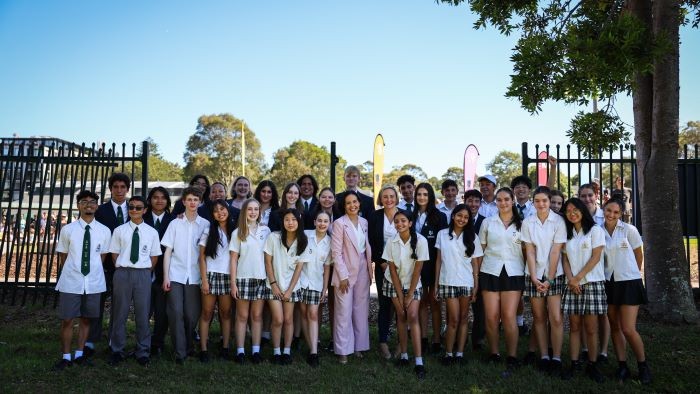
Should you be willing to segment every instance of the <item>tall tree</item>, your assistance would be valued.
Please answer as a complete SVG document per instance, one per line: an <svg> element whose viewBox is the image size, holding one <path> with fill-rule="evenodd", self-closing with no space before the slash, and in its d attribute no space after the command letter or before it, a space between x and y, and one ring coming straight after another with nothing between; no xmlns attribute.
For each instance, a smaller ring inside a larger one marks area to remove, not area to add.
<svg viewBox="0 0 700 394"><path fill-rule="evenodd" d="M229 113L215 115L203 115L199 117L195 133L189 137L183 157L186 163L184 173L187 178L199 173L206 175L214 181L220 181L230 186L234 179L242 173L241 139L243 130L243 122ZM246 124L245 129L245 175L254 180L258 179L266 172L266 166L260 143L253 131Z"/></svg>
<svg viewBox="0 0 700 394"><path fill-rule="evenodd" d="M512 179L522 174L522 157L519 153L503 150L496 155L492 161L486 164L486 168L487 172L495 176L499 186L509 186Z"/></svg>
<svg viewBox="0 0 700 394"><path fill-rule="evenodd" d="M274 153L274 162L270 170L270 178L279 188L290 182L294 182L303 174L310 174L314 176L321 187L330 186L330 151L324 146L319 146L307 141L295 141L287 147L281 148ZM336 167L336 188L343 186L343 172L347 162L339 155Z"/></svg>
<svg viewBox="0 0 700 394"><path fill-rule="evenodd" d="M628 135L613 106L617 94L632 94L633 104L638 182L645 246L646 284L650 300L649 309L655 318L670 322L695 322L699 319L693 300L689 279L689 265L684 256L679 209L679 189L676 164L678 148L679 78L679 25L687 21L688 10L694 12L693 27L700 22L700 1L658 0L600 1L551 0L542 2L513 0L468 0L472 10L478 14L477 28L493 25L504 35L519 31L521 35L511 57L515 67L506 96L517 98L525 109L533 113L540 111L544 102L551 100L587 106L591 97L605 103L599 111L591 113L580 112L573 120L568 134L574 143L587 147L618 145ZM457 6L465 0L440 0ZM682 10L681 5L691 8Z"/></svg>

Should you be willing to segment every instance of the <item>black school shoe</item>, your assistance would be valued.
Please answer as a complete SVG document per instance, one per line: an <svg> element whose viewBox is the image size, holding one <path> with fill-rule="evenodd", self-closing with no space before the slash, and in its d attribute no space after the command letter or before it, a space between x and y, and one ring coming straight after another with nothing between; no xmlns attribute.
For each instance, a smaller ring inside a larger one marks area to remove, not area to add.
<svg viewBox="0 0 700 394"><path fill-rule="evenodd" d="M444 355L441 359L441 364L444 366L449 366L453 364L454 362L454 357L452 356Z"/></svg>
<svg viewBox="0 0 700 394"><path fill-rule="evenodd" d="M410 363L408 359L400 358L395 363L396 366L399 367L406 367L410 365Z"/></svg>
<svg viewBox="0 0 700 394"><path fill-rule="evenodd" d="M258 365L256 364L260 364L262 362L262 358L259 352L255 352L254 354L253 352L251 359L252 359L252 363Z"/></svg>
<svg viewBox="0 0 700 394"><path fill-rule="evenodd" d="M307 364L313 368L315 368L319 367L319 359L318 354L314 353L315 354L309 354L307 357Z"/></svg>
<svg viewBox="0 0 700 394"><path fill-rule="evenodd" d="M83 355L74 359L73 362L76 365L86 367L91 367L94 365L92 361L86 356Z"/></svg>
<svg viewBox="0 0 700 394"><path fill-rule="evenodd" d="M291 354L283 354L281 357L280 365L288 365L292 364L292 359Z"/></svg>
<svg viewBox="0 0 700 394"><path fill-rule="evenodd" d="M537 357L535 352L529 351L528 351L526 355L523 359L523 365L533 365L537 363Z"/></svg>
<svg viewBox="0 0 700 394"><path fill-rule="evenodd" d="M210 360L208 353L208 351L204 350L206 351L200 351L199 356L199 361L202 363L208 363Z"/></svg>
<svg viewBox="0 0 700 394"><path fill-rule="evenodd" d="M276 354L272 356L272 364L275 365L281 365L281 361L282 355L280 354Z"/></svg>
<svg viewBox="0 0 700 394"><path fill-rule="evenodd" d="M142 366L147 367L150 363L150 358L146 356L142 356L142 357L137 358L137 363Z"/></svg>
<svg viewBox="0 0 700 394"><path fill-rule="evenodd" d="M504 378L508 378L514 374L515 372L521 365L520 361L517 358L508 356L506 360L506 368L504 372L500 375Z"/></svg>
<svg viewBox="0 0 700 394"><path fill-rule="evenodd" d="M95 350L92 348L85 346L83 350L83 352L84 356L91 357L93 357L95 353Z"/></svg>
<svg viewBox="0 0 700 394"><path fill-rule="evenodd" d="M550 360L549 364L549 368L548 372L550 376L560 376L562 372L563 366L561 361L559 360Z"/></svg>
<svg viewBox="0 0 700 394"><path fill-rule="evenodd" d="M454 359L454 364L461 366L467 365L468 364L468 360L463 356L455 356Z"/></svg>
<svg viewBox="0 0 700 394"><path fill-rule="evenodd" d="M647 363L645 362L643 363L638 363L639 377L640 382L644 385L648 385L652 383L652 377L650 369Z"/></svg>
<svg viewBox="0 0 700 394"><path fill-rule="evenodd" d="M599 354L597 358L596 362L599 366L602 365L607 365L608 361L608 357L607 355Z"/></svg>
<svg viewBox="0 0 700 394"><path fill-rule="evenodd" d="M64 359L61 359L60 361L53 365L52 370L53 371L62 371L67 368L72 367L73 363L72 361Z"/></svg>
<svg viewBox="0 0 700 394"><path fill-rule="evenodd" d="M546 373L549 371L550 363L550 359L541 358L541 359L537 361L537 369L541 372Z"/></svg>
<svg viewBox="0 0 700 394"><path fill-rule="evenodd" d="M125 361L125 360L124 356L120 353L116 352L114 352L110 357L108 364L112 366L118 366L121 362Z"/></svg>
<svg viewBox="0 0 700 394"><path fill-rule="evenodd" d="M425 372L425 367L422 365L417 365L414 367L414 371L416 375L419 380L423 380L425 378L426 370Z"/></svg>
<svg viewBox="0 0 700 394"><path fill-rule="evenodd" d="M245 362L245 354L243 353L239 353L235 356L234 361L238 364L243 365Z"/></svg>
<svg viewBox="0 0 700 394"><path fill-rule="evenodd" d="M619 365L615 373L615 377L618 382L622 383L628 379L631 375L631 371L629 369L627 365Z"/></svg>
<svg viewBox="0 0 700 394"><path fill-rule="evenodd" d="M484 360L487 364L489 363L493 363L494 365L499 364L502 362L502 358L500 354L490 354L489 356L484 359Z"/></svg>
<svg viewBox="0 0 700 394"><path fill-rule="evenodd" d="M599 371L595 363L589 362L588 362L586 366L586 373L589 378L597 383L603 383L605 379L604 378L603 374Z"/></svg>

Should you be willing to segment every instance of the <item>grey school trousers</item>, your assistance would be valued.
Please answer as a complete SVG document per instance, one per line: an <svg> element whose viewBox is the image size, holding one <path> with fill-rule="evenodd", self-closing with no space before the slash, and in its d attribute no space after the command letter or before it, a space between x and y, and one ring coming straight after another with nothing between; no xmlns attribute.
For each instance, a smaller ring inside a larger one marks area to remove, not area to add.
<svg viewBox="0 0 700 394"><path fill-rule="evenodd" d="M115 269L113 280L112 308L113 312L113 324L110 338L112 351L116 353L123 353L126 345L127 331L126 325L130 306L133 301L136 328L136 358L150 356L151 334L149 320L151 301L151 272L149 268L140 269L119 267Z"/></svg>
<svg viewBox="0 0 700 394"><path fill-rule="evenodd" d="M194 332L200 316L201 308L201 294L199 285L188 285L171 281L171 288L167 296L167 312L170 332L175 352L176 358L181 359L185 359L190 351L194 351Z"/></svg>

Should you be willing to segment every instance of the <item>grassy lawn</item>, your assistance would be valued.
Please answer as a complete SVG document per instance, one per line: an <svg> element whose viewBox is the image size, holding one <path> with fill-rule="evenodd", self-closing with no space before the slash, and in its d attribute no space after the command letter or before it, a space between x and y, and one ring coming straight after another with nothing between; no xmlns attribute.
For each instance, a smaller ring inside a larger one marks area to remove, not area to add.
<svg viewBox="0 0 700 394"><path fill-rule="evenodd" d="M640 323L640 330L646 343L648 357L655 378L652 387L644 387L632 380L621 386L609 379L602 385L597 385L582 375L569 382L544 376L530 367L523 367L507 380L500 377L503 366L486 365L478 361L484 354L468 352L470 363L465 366L442 367L434 354L426 357L427 378L423 381L417 381L410 368L401 369L381 360L375 351L371 351L361 361L352 357L347 366L339 365L330 353L321 353L321 368L315 369L308 367L304 361L304 351L297 352L291 366L275 366L268 363L240 366L232 362L214 360L208 364L201 364L193 358L188 359L184 366L177 366L167 352L152 361L148 368L141 367L132 359L115 368L108 365L103 343L92 367L73 367L61 372L51 372L50 367L59 359L58 332L59 323L52 309L44 308L0 305L0 368L3 392L51 392L55 391L122 392L170 391L177 392L229 392L236 389L257 392L271 391L350 392L382 391L387 392L449 391L470 392L492 391L501 392L552 392L561 391L576 392L609 391L694 392L700 379L700 357L697 350L700 345L700 330L696 327L671 327L659 325L646 320ZM608 378L614 373L616 362L613 355L603 371ZM630 356L630 366L636 376L636 363ZM265 358L270 355L270 347L263 350ZM210 353L218 351L218 346L212 345ZM214 337L218 339L218 328L214 327ZM527 341L521 340L521 352ZM324 343L328 333L323 332Z"/></svg>

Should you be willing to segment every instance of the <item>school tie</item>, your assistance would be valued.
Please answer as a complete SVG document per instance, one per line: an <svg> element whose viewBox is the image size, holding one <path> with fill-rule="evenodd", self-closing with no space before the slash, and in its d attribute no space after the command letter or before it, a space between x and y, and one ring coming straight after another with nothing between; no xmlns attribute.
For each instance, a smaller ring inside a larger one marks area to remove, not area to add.
<svg viewBox="0 0 700 394"><path fill-rule="evenodd" d="M155 222L155 226L154 226L157 231L161 230L160 229L161 221L158 217Z"/></svg>
<svg viewBox="0 0 700 394"><path fill-rule="evenodd" d="M90 226L86 224L83 239L83 243L81 261L81 273L85 276L89 275L90 269L90 249L91 249Z"/></svg>
<svg viewBox="0 0 700 394"><path fill-rule="evenodd" d="M524 219L524 212L526 208L526 205L520 206L522 205L516 204L517 208L518 208L521 219Z"/></svg>
<svg viewBox="0 0 700 394"><path fill-rule="evenodd" d="M304 209L305 213L308 213L309 211L309 203L308 201L304 201Z"/></svg>
<svg viewBox="0 0 700 394"><path fill-rule="evenodd" d="M120 225L124 223L124 217L121 205L120 204L117 208L117 225Z"/></svg>
<svg viewBox="0 0 700 394"><path fill-rule="evenodd" d="M139 245L140 239L138 231L138 227L137 226L134 230L132 237L131 244L131 248L130 261L134 264L138 262L139 256Z"/></svg>
<svg viewBox="0 0 700 394"><path fill-rule="evenodd" d="M412 205L411 203L407 203L406 206L406 210L410 215L412 212Z"/></svg>

